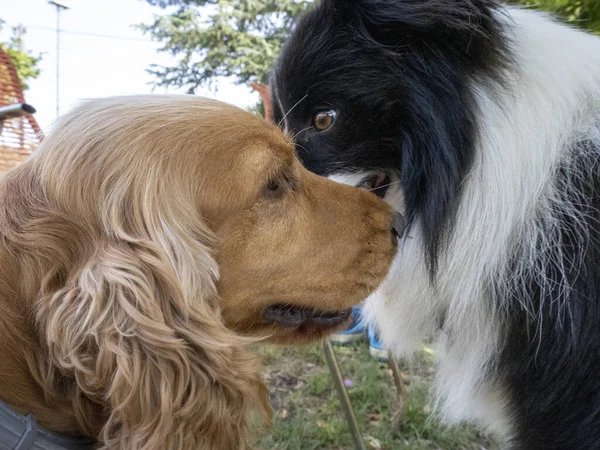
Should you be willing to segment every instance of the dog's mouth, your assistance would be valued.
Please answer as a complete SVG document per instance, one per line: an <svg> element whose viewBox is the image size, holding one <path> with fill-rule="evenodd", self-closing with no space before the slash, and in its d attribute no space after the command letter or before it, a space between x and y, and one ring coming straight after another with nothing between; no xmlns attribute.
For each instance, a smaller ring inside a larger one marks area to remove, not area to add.
<svg viewBox="0 0 600 450"><path fill-rule="evenodd" d="M283 304L276 304L268 307L264 310L263 317L265 321L287 328L297 329L300 328L313 328L325 329L338 327L348 321L352 313L352 309L329 312L320 311L307 307L301 307Z"/></svg>
<svg viewBox="0 0 600 450"><path fill-rule="evenodd" d="M376 172L376 173L368 177L364 180L360 186L369 191L373 193L378 197L382 199L384 198L389 188L392 183L391 177L389 175L382 172Z"/></svg>

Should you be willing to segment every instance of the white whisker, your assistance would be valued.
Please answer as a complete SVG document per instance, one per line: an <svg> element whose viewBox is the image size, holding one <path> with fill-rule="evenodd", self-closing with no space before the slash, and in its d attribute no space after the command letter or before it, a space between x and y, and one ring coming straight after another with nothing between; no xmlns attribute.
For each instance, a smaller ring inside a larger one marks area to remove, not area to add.
<svg viewBox="0 0 600 450"><path fill-rule="evenodd" d="M372 191L386 187L388 187L396 184L401 183L401 180L397 180L386 184L369 189L366 190L370 192Z"/></svg>
<svg viewBox="0 0 600 450"><path fill-rule="evenodd" d="M314 128L315 127L311 125L311 126L305 128L296 133L292 138L292 140L294 140L303 132L308 130L312 128Z"/></svg>
<svg viewBox="0 0 600 450"><path fill-rule="evenodd" d="M280 127L290 113L304 100L308 97L308 94L307 94L295 103L281 119L277 126Z"/></svg>

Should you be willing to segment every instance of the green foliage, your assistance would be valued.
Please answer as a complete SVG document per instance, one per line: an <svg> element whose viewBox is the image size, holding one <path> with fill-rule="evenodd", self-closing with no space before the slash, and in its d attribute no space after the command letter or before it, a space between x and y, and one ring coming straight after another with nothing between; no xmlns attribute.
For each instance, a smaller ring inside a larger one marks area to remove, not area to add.
<svg viewBox="0 0 600 450"><path fill-rule="evenodd" d="M147 0L150 4L168 9L168 14L155 17L153 24L145 24L138 26L154 39L163 43L161 50L174 56L178 62L174 67L152 65L149 71L156 78L158 86L186 87L191 94L200 86L212 86L212 82L218 77L232 77L240 84L255 81L264 83L294 22L310 5L311 1L292 0Z"/></svg>
<svg viewBox="0 0 600 450"><path fill-rule="evenodd" d="M256 104L255 108L256 112L262 117L264 118L265 116L265 109L264 105L262 101L260 101Z"/></svg>
<svg viewBox="0 0 600 450"><path fill-rule="evenodd" d="M408 450L495 450L498 446L472 426L443 427L432 413L430 390L435 368L435 354L427 345L410 361L403 361L400 367L403 375L409 382L405 398L403 421L399 425L394 421L397 405L396 390L387 365L375 361L369 354L367 342L345 347L336 347L335 352L345 379L353 381L347 390L367 449ZM268 386L274 412L273 426L269 428L255 428L253 447L268 450L337 450L354 448L351 435L335 388L320 345L289 347L258 345L252 349L263 355L264 378Z"/></svg>
<svg viewBox="0 0 600 450"><path fill-rule="evenodd" d="M530 6L554 13L567 22L579 27L589 30L600 35L600 1L596 0L509 0L509 3Z"/></svg>
<svg viewBox="0 0 600 450"><path fill-rule="evenodd" d="M21 51L21 38L18 33L16 26L13 30L13 35L8 43L0 43L0 47L8 54L14 64L21 83L24 90L28 89L27 80L36 79L40 74L39 64L42 58L41 55L34 56L31 52ZM0 21L0 31L4 23L4 22L1 18Z"/></svg>
<svg viewBox="0 0 600 450"><path fill-rule="evenodd" d="M211 86L218 77L232 77L240 84L254 81L265 83L282 45L298 17L310 7L312 0L145 0L151 4L165 9L165 14L156 16L153 23L138 26L146 33L164 45L160 50L174 56L178 62L172 67L152 65L149 71L155 78L157 85L177 88L186 87L191 94L200 86ZM511 3L535 7L555 13L568 22L600 34L600 0L507 0Z"/></svg>

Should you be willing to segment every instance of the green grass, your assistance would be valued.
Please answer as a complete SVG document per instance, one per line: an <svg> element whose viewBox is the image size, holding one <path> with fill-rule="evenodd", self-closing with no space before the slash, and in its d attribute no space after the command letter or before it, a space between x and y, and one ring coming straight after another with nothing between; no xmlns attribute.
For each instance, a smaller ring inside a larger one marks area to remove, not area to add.
<svg viewBox="0 0 600 450"><path fill-rule="evenodd" d="M433 352L426 346L410 364L401 366L402 374L408 381L403 422L394 429L392 419L396 410L396 393L388 365L376 362L369 356L367 343L348 347L335 347L336 355L344 373L345 378L352 381L352 385L348 390L367 448L387 450L491 450L496 448L490 439L472 427L463 426L446 428L430 417L429 390L433 373ZM264 369L265 379L269 387L274 412L273 427L256 429L254 447L264 450L353 450L354 446L320 346L320 344L302 347L257 346L253 349L264 356Z"/></svg>

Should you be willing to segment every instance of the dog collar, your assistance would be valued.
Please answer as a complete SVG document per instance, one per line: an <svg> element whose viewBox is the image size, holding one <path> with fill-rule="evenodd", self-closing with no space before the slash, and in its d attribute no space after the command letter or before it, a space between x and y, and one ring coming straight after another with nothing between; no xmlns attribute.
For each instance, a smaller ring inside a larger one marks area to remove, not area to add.
<svg viewBox="0 0 600 450"><path fill-rule="evenodd" d="M83 450L93 448L93 443L88 439L75 437L54 433L46 430L38 424L35 416L31 414L23 416L14 411L4 402L0 401L0 450Z"/></svg>

